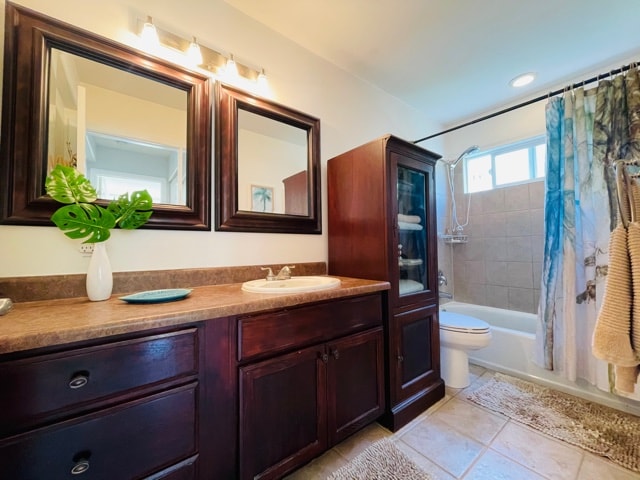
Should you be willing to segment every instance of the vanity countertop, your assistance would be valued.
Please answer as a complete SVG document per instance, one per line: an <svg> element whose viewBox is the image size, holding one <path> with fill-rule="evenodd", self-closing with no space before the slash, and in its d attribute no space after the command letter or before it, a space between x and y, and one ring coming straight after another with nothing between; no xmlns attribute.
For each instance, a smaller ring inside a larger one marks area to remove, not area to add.
<svg viewBox="0 0 640 480"><path fill-rule="evenodd" d="M328 290L294 294L272 294L243 292L241 283L226 284L194 287L187 298L174 302L151 304L129 304L119 299L119 295L114 295L108 300L100 302L91 302L86 297L16 303L11 311L0 318L0 353L7 353L68 343L102 337L223 317L288 307L300 304L365 294L389 289L389 282L339 277L341 281L341 287Z"/></svg>

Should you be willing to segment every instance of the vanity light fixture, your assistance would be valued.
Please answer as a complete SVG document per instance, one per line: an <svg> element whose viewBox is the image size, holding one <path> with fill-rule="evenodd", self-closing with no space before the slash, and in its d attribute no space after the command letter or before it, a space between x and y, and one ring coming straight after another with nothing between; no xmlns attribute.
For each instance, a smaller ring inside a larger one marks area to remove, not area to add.
<svg viewBox="0 0 640 480"><path fill-rule="evenodd" d="M512 79L509 83L512 87L517 88L525 86L531 83L536 78L536 74L533 72L527 72L516 77Z"/></svg>
<svg viewBox="0 0 640 480"><path fill-rule="evenodd" d="M145 47L151 49L155 49L160 43L158 33L154 24L151 16L147 16L147 19L143 26L140 37Z"/></svg>
<svg viewBox="0 0 640 480"><path fill-rule="evenodd" d="M138 30L141 42L140 48L173 62L183 64L188 67L193 66L208 72L212 75L221 77L223 80L240 87L260 93L264 96L269 96L269 89L262 86L266 83L264 79L260 79L260 70L245 65L235 61L233 54L226 56L199 43L194 35L189 40L154 25L151 16L147 16L146 22L138 18Z"/></svg>
<svg viewBox="0 0 640 480"><path fill-rule="evenodd" d="M195 36L194 35L192 42L191 42L187 51L187 56L192 63L197 66L203 64L203 58L201 50L199 44L198 44Z"/></svg>

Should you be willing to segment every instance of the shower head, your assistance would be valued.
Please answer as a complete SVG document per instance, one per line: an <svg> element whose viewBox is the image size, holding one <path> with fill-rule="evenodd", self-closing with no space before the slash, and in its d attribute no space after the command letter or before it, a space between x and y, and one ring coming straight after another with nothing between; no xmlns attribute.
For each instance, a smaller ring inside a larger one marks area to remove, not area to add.
<svg viewBox="0 0 640 480"><path fill-rule="evenodd" d="M454 169L461 160L466 156L478 150L480 146L476 145L474 145L469 147L465 150L454 160L442 160L449 165L451 169Z"/></svg>

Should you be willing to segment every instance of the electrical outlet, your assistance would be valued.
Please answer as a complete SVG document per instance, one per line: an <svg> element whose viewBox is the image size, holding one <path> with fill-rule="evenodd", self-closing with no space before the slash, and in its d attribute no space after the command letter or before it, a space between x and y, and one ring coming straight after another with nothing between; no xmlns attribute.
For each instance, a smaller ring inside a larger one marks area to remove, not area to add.
<svg viewBox="0 0 640 480"><path fill-rule="evenodd" d="M93 243L90 243L86 244L81 244L80 247L80 252L85 256L90 256L93 252L94 248L94 244Z"/></svg>

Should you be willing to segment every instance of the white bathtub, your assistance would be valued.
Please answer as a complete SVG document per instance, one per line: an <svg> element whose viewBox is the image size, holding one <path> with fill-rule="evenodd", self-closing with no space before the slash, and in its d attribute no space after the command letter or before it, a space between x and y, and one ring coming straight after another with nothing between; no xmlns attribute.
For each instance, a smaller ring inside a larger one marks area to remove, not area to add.
<svg viewBox="0 0 640 480"><path fill-rule="evenodd" d="M532 362L534 347L536 324L536 315L527 313L463 303L455 301L440 305L440 310L472 316L485 321L491 325L492 333L492 341L488 347L469 352L470 363L524 379L618 409L640 415L640 406L638 402L607 393L582 380L571 382L545 369L539 367Z"/></svg>

